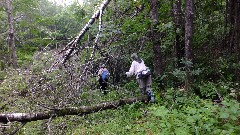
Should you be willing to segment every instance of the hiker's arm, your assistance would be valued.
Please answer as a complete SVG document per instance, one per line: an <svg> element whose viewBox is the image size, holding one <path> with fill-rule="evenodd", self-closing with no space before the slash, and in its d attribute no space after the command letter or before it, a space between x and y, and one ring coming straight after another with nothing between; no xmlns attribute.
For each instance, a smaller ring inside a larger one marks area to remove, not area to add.
<svg viewBox="0 0 240 135"><path fill-rule="evenodd" d="M131 66L128 72L126 72L127 77L129 77L133 75L135 71L135 65L133 61L131 65Z"/></svg>
<svg viewBox="0 0 240 135"><path fill-rule="evenodd" d="M108 76L110 76L110 71L109 73L108 69L106 69L108 73Z"/></svg>
<svg viewBox="0 0 240 135"><path fill-rule="evenodd" d="M102 70L101 68L98 72L98 76L101 76L102 72Z"/></svg>

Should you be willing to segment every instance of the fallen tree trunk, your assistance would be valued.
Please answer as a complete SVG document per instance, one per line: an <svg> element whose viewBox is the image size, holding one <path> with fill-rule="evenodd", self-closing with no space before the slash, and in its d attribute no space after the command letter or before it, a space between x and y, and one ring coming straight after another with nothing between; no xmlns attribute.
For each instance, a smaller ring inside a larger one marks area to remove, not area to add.
<svg viewBox="0 0 240 135"><path fill-rule="evenodd" d="M92 113L108 109L113 109L118 107L122 105L130 104L134 103L138 101L145 102L148 100L147 96L142 96L135 98L121 99L117 101L108 102L102 103L92 106L88 106L72 107L55 109L51 111L46 112L32 113L6 113L0 114L0 122L5 123L14 121L23 122L27 122L40 120L47 119L60 116L70 115L74 115L83 116L83 115Z"/></svg>

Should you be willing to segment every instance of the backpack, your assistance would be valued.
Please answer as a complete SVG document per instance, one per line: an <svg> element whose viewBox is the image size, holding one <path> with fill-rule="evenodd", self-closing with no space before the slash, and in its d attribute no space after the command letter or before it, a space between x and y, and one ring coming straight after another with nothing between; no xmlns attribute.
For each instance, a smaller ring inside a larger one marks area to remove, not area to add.
<svg viewBox="0 0 240 135"><path fill-rule="evenodd" d="M102 79L105 80L108 78L109 72L107 71L103 71L101 75Z"/></svg>
<svg viewBox="0 0 240 135"><path fill-rule="evenodd" d="M144 70L143 70L139 72L138 77L141 78L146 78L151 75L151 71L148 69Z"/></svg>

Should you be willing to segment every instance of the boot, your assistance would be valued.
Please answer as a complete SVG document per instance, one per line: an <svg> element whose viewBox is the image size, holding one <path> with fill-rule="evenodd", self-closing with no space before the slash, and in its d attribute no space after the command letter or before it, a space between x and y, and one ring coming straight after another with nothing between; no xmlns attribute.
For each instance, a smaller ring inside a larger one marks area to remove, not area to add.
<svg viewBox="0 0 240 135"><path fill-rule="evenodd" d="M156 101L155 100L154 94L152 90L149 90L148 93L148 101L152 103Z"/></svg>

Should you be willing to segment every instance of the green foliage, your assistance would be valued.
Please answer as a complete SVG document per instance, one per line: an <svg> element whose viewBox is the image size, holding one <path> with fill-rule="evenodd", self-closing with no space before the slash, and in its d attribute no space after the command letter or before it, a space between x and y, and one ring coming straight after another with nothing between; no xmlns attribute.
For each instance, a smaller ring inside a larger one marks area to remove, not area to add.
<svg viewBox="0 0 240 135"><path fill-rule="evenodd" d="M138 84L137 84L135 79L132 80L124 85L124 88L131 91L137 89L138 89Z"/></svg>
<svg viewBox="0 0 240 135"><path fill-rule="evenodd" d="M45 134L45 130L47 127L47 121L34 121L36 122L32 121L34 122L28 123L23 127L25 128L21 128L19 132L16 134L21 135L27 135L25 134L32 135L37 135L35 134L41 135Z"/></svg>
<svg viewBox="0 0 240 135"><path fill-rule="evenodd" d="M35 73L37 74L41 72L42 70L46 70L49 69L52 64L51 63L53 60L53 56L52 58L53 54L49 51L44 51L46 52L39 52L35 53L33 57L33 61L31 66L31 70Z"/></svg>
<svg viewBox="0 0 240 135"><path fill-rule="evenodd" d="M223 80L224 81L233 81L234 79L234 73L231 71L238 68L240 66L237 66L237 63L232 63L230 62L234 60L229 59L225 59L225 58L220 57L216 60L217 64L217 73L218 73L220 77L219 79ZM233 65L236 65L234 68Z"/></svg>
<svg viewBox="0 0 240 135"><path fill-rule="evenodd" d="M6 75L7 74L3 71L0 71L0 81L3 81Z"/></svg>
<svg viewBox="0 0 240 135"><path fill-rule="evenodd" d="M231 100L227 100L223 103L224 107L220 107L216 105L212 105L212 102L194 97L186 100L182 102L181 107L175 106L170 109L167 107L162 105L162 103L156 104L145 104L138 102L134 104L130 105L126 105L116 110L107 110L95 113L81 117L75 116L68 116L65 120L61 118L54 119L51 125L52 133L59 134L63 133L66 134L111 134L117 134L121 135L126 134L175 134L179 135L194 134L211 134L215 135L224 134L228 134L237 135L239 131L239 117L240 115L239 104ZM25 129L26 133L29 133L38 129L42 127L37 127L33 126L26 126Z"/></svg>
<svg viewBox="0 0 240 135"><path fill-rule="evenodd" d="M195 78L202 78L202 74L204 73L204 70L200 68L194 67L193 68L193 63L190 61L182 60L181 64L186 65L183 67L177 68L170 67L172 66L170 65L169 64L169 69L173 69L168 72L166 71L163 75L159 76L158 80L161 80L165 87L180 87L182 86L178 84L184 84L184 83L186 79L187 72L189 72L190 75ZM190 67L190 71L186 71L186 67L184 67L187 66Z"/></svg>
<svg viewBox="0 0 240 135"><path fill-rule="evenodd" d="M25 66L30 64L31 62L32 64L33 58L34 53L38 50L38 48L34 46L27 46L27 45L23 47L19 47L18 50L17 54L18 56L18 64L21 66Z"/></svg>
<svg viewBox="0 0 240 135"><path fill-rule="evenodd" d="M0 85L1 85L0 89L1 93L18 93L20 95L24 94L28 91L27 88L27 81L25 77L26 76L22 74L24 73L21 71L10 69L5 73L5 74L3 82Z"/></svg>
<svg viewBox="0 0 240 135"><path fill-rule="evenodd" d="M74 19L75 17L77 21L78 19L78 22L82 21L85 17L86 16L86 12L82 6L77 6L79 5L75 6L77 5L72 5L69 10L73 10L72 11L74 15Z"/></svg>

